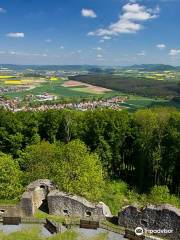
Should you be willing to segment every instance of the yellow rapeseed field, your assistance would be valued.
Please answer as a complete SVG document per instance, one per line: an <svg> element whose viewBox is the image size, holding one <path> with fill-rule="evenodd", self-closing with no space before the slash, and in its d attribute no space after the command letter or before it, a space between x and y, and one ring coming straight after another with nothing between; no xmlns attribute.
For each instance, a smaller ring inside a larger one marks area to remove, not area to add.
<svg viewBox="0 0 180 240"><path fill-rule="evenodd" d="M50 80L53 81L57 81L59 79L56 77L51 77Z"/></svg>
<svg viewBox="0 0 180 240"><path fill-rule="evenodd" d="M14 78L16 76L11 76L5 75L7 76L0 75L0 79L5 79Z"/></svg>
<svg viewBox="0 0 180 240"><path fill-rule="evenodd" d="M7 80L3 83L7 84L12 85L18 85L22 84L21 80Z"/></svg>

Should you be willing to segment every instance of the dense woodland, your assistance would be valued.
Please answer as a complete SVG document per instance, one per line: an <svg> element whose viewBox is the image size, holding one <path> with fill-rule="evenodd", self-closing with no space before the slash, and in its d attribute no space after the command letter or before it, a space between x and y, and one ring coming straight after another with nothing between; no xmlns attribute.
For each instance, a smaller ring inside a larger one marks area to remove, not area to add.
<svg viewBox="0 0 180 240"><path fill-rule="evenodd" d="M180 85L178 82L172 81L156 81L151 79L145 78L144 77L140 78L133 76L119 76L104 74L90 74L88 75L81 75L77 76L69 77L70 79L79 81L90 84L99 86L104 87L118 91L129 94L134 94L147 97L156 97L171 98L180 95Z"/></svg>
<svg viewBox="0 0 180 240"><path fill-rule="evenodd" d="M124 191L126 198L130 190L139 193L152 194L154 191L154 198L160 190L163 196L170 190L174 197L180 195L180 112L172 108L154 108L130 113L123 111L107 110L109 109L82 112L78 111L68 110L40 112L19 112L15 113L0 109L0 199L13 199L17 198L29 182L38 178L48 178L53 180L61 190L67 191L81 195L95 201L101 199L103 196L110 201L113 193L116 195L119 191ZM106 194L102 191L106 188ZM121 185L116 184L121 181ZM159 189L158 186L164 186Z"/></svg>

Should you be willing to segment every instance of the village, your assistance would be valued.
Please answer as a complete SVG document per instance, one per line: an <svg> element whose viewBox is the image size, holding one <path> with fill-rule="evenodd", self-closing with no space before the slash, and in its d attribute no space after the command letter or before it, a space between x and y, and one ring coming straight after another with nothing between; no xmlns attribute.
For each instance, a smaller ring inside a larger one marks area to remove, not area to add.
<svg viewBox="0 0 180 240"><path fill-rule="evenodd" d="M35 100L40 103L40 105L32 107L28 105L23 105L21 100L17 97L13 99L9 99L2 97L0 97L0 106L5 109L8 110L15 112L22 111L45 111L50 110L71 109L83 111L99 108L108 108L116 110L120 110L124 108L119 104L125 103L128 99L129 98L125 96L121 97L115 97L107 99L97 100L92 100L84 101L77 103L69 102L71 103L56 103L57 98L53 95L48 93L42 93L44 94L34 96L30 95L28 96L28 100L31 99Z"/></svg>

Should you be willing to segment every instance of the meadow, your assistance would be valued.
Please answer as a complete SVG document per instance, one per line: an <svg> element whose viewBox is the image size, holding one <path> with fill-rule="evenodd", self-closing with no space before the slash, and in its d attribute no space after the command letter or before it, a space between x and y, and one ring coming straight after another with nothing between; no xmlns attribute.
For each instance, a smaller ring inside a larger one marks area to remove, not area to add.
<svg viewBox="0 0 180 240"><path fill-rule="evenodd" d="M63 233L48 237L43 237L42 238L41 233L39 228L31 228L33 229L19 231L8 234L9 235L2 233L4 232L0 232L0 240L46 240L44 239L49 240L108 240L108 235L105 233L100 233L93 237L85 237L80 235L74 231L67 231Z"/></svg>
<svg viewBox="0 0 180 240"><path fill-rule="evenodd" d="M130 95L128 100L126 102L121 104L123 106L127 108L132 111L134 110L146 108L154 106L167 106L180 107L179 105L169 100L159 99L149 98L138 96L136 96Z"/></svg>

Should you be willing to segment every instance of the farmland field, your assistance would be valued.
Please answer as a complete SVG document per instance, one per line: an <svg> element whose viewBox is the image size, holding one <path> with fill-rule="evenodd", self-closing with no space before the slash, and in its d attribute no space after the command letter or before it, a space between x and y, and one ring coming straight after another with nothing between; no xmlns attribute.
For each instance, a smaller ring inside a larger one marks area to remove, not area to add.
<svg viewBox="0 0 180 240"><path fill-rule="evenodd" d="M129 73L125 74L124 72L124 75L117 76L112 74L113 75L103 74L97 74L81 75L73 77L72 79L87 84L91 84L93 85L111 89L130 95L132 94L150 98L169 98L175 96L173 97L180 95L180 77L178 81L172 80L173 81L167 80L161 81L157 79L156 80L147 78L148 77L140 77L139 78L138 73Z"/></svg>
<svg viewBox="0 0 180 240"><path fill-rule="evenodd" d="M149 107L153 105L157 105L170 104L170 101L168 100L156 100L152 98L146 98L130 96L129 100L126 101L128 102L123 103L122 106L124 106L132 110L140 109L142 108Z"/></svg>
<svg viewBox="0 0 180 240"><path fill-rule="evenodd" d="M46 80L32 79L24 79L22 80L17 82L16 80L7 82L6 80L3 84L2 81L0 86L19 85L21 85L29 87L29 88L30 89L21 91L4 93L5 96L12 98L16 97L23 98L27 95L31 94L36 95L43 94L41 93L47 92L55 95L59 98L73 97L85 97L103 95L113 95L117 95L117 92L111 90L93 86L90 85L86 86L85 84L79 85L78 83L75 85L79 87L68 85L65 84L69 81L61 80L61 79L49 81L49 80L44 81ZM15 84L12 83L15 82Z"/></svg>
<svg viewBox="0 0 180 240"><path fill-rule="evenodd" d="M155 105L180 107L178 103L173 102L168 96L177 96L180 91L180 85L175 81L158 80L159 77L167 76L174 76L174 74L168 73L159 74L157 73L145 73L137 72L136 74L131 72L123 73L107 75L108 74L88 75L84 75L65 78L52 77L48 78L42 77L30 77L0 76L0 87L13 87L16 89L0 94L9 98L13 98L17 97L22 100L23 100L30 95L36 96L45 93L51 94L57 97L57 99L73 101L78 99L89 98L95 99L100 98L108 98L116 96L126 96L129 98L125 103L119 104L123 107L133 111L139 109L150 107ZM143 74L147 78L142 78Z"/></svg>
<svg viewBox="0 0 180 240"><path fill-rule="evenodd" d="M8 80L4 81L4 84L11 85L20 85L24 84L20 81L22 80Z"/></svg>
<svg viewBox="0 0 180 240"><path fill-rule="evenodd" d="M71 81L66 81L62 86L70 88L71 86L72 88L72 90L77 91L89 93L98 94L103 94L107 92L111 92L113 90L97 86L92 85L90 84L86 84L81 82L70 80Z"/></svg>
<svg viewBox="0 0 180 240"><path fill-rule="evenodd" d="M2 79L6 79L15 78L15 76L5 75L0 75L0 81Z"/></svg>

